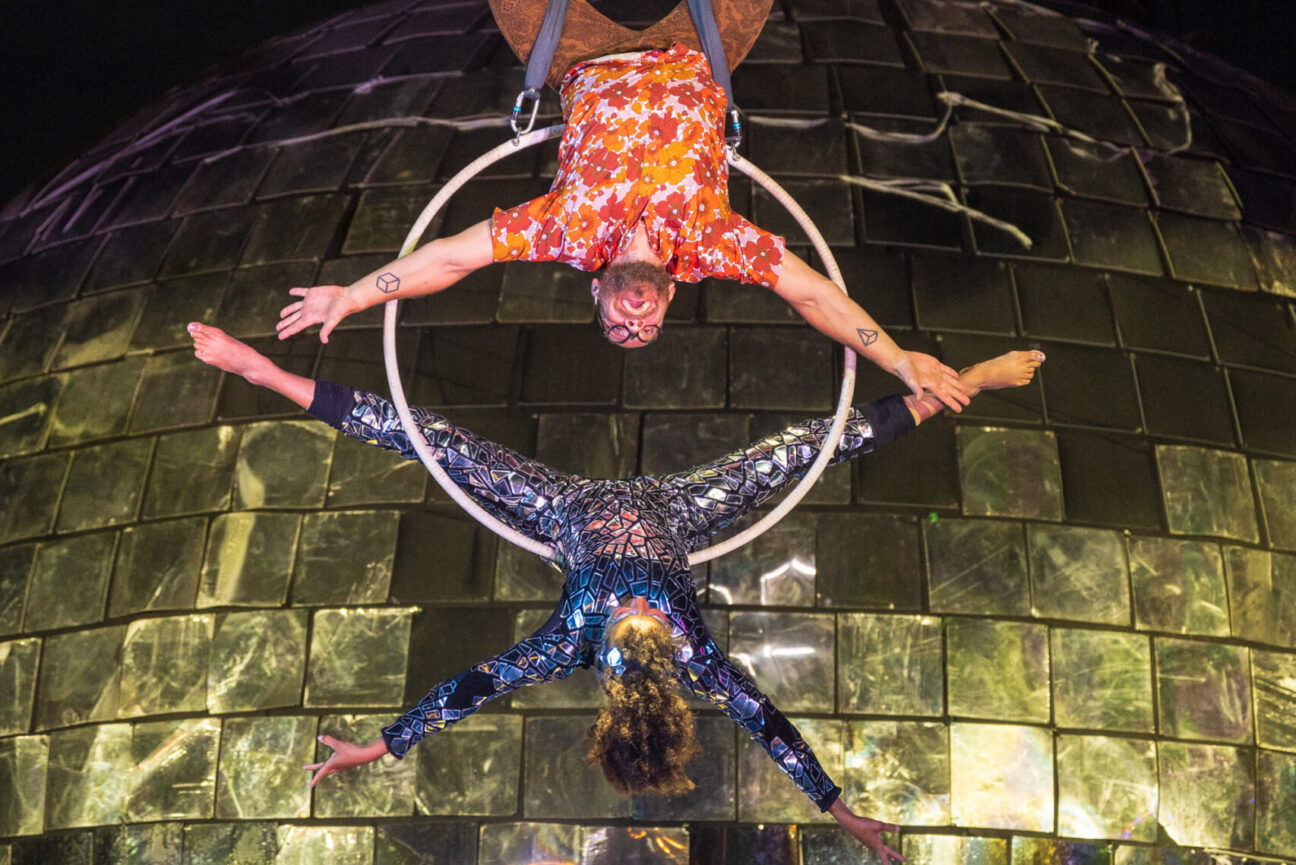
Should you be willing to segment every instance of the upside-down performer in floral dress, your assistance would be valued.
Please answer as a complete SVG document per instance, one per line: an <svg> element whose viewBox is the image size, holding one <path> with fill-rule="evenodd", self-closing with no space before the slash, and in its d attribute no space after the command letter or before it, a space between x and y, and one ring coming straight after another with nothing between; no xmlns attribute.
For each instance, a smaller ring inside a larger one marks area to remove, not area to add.
<svg viewBox="0 0 1296 865"><path fill-rule="evenodd" d="M784 239L756 226L731 210L723 133L725 94L712 78L704 55L677 42L672 47L601 57L574 65L563 78L561 93L566 126L560 146L558 171L549 193L505 210L454 235L437 239L346 286L293 287L289 292L302 299L284 306L278 326L281 339L319 323L322 342L346 316L384 302L436 293L495 261L555 261L601 274L591 282L598 322L608 340L625 348L638 348L657 340L677 281L692 282L711 277L759 285L776 292L817 329L902 379L916 397L929 393L957 412L966 401L957 374L930 355L902 350L857 303L786 248Z"/></svg>

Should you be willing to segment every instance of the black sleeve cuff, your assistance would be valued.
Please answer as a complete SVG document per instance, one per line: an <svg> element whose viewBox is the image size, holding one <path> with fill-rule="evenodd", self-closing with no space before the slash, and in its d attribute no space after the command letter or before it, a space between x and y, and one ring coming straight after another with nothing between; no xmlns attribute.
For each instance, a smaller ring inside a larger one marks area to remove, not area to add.
<svg viewBox="0 0 1296 865"><path fill-rule="evenodd" d="M858 406L859 412L865 417L874 433L875 447L880 447L910 432L917 426L903 395L898 394Z"/></svg>
<svg viewBox="0 0 1296 865"><path fill-rule="evenodd" d="M316 381L313 401L306 411L314 418L339 429L354 404L354 389L321 379Z"/></svg>
<svg viewBox="0 0 1296 865"><path fill-rule="evenodd" d="M395 725L391 727L385 728L380 732L387 748L389 754L399 760L403 759L408 748L408 740L402 738L395 734L392 729Z"/></svg>
<svg viewBox="0 0 1296 865"><path fill-rule="evenodd" d="M832 789L823 796L816 800L816 803L822 812L827 812L838 799L842 790L841 786L834 785Z"/></svg>

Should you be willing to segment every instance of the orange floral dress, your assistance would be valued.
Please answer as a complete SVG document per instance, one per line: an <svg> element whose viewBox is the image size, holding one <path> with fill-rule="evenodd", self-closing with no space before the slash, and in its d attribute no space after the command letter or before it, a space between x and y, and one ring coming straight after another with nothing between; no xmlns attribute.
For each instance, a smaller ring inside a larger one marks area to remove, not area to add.
<svg viewBox="0 0 1296 865"><path fill-rule="evenodd" d="M674 280L692 283L709 276L774 287L785 251L785 241L731 211L727 192L728 170L723 149L724 91L713 81L704 56L676 42L670 49L604 57L574 66L563 79L562 100L567 125L560 146L560 164L549 193L507 210L495 210L491 230L495 260L560 261L586 271L599 270L629 245L637 224L642 220L649 244Z"/></svg>

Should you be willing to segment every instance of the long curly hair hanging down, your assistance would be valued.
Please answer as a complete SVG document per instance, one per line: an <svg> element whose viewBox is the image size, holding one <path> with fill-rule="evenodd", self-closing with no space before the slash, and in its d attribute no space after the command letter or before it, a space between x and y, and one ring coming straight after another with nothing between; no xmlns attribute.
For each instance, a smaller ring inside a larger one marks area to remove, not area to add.
<svg viewBox="0 0 1296 865"><path fill-rule="evenodd" d="M682 697L674 673L675 642L665 628L657 627L644 629L630 627L616 640L626 667L622 674L605 676L604 687L607 698L590 730L591 746L587 756L588 763L600 765L610 785L622 796L647 792L677 796L695 787L686 772L686 763L700 751L695 735L693 716Z"/></svg>

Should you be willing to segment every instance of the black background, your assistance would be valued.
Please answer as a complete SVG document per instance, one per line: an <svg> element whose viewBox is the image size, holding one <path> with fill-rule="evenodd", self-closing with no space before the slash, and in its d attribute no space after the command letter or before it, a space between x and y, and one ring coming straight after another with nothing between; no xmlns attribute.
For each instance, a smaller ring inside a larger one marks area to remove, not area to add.
<svg viewBox="0 0 1296 865"><path fill-rule="evenodd" d="M0 33L4 33L5 53L0 58L0 107L5 121L0 137L0 202L6 201L28 185L40 182L131 113L171 87L191 81L206 67L235 57L266 39L366 4L351 0L7 0L0 0ZM1296 92L1296 5L1288 0L1090 0L1094 4L1142 26L1171 35L1244 68L1292 92Z"/></svg>

